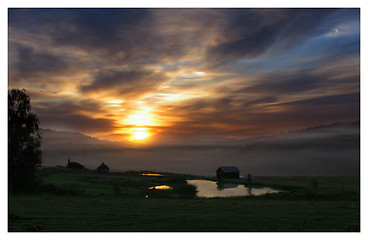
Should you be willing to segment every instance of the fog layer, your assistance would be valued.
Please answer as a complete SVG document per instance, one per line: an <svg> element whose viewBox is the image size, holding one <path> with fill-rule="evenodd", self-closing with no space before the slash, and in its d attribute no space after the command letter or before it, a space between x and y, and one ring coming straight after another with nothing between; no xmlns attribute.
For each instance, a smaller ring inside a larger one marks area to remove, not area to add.
<svg viewBox="0 0 368 240"><path fill-rule="evenodd" d="M360 130L359 123L346 123L317 127L279 135L250 139L243 141L237 141L232 144L200 145L195 146L191 145L138 147L122 146L116 143L106 142L77 133L57 132L50 130L42 130L43 166L66 166L68 158L82 164L87 168L92 170L97 168L103 161L112 170L120 171L137 170L150 170L162 172L170 172L209 176L214 176L216 169L220 166L237 166L243 176L250 174L257 176L324 176L359 175L360 169Z"/></svg>

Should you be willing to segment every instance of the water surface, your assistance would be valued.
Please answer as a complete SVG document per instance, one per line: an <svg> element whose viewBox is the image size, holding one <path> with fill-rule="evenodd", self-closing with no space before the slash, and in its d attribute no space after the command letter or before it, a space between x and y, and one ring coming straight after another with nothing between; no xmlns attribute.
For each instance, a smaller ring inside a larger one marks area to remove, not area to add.
<svg viewBox="0 0 368 240"><path fill-rule="evenodd" d="M173 188L169 186L165 185L158 185L160 186L155 186L148 188L151 189L166 190L172 190Z"/></svg>
<svg viewBox="0 0 368 240"><path fill-rule="evenodd" d="M197 186L198 193L197 194L198 197L232 197L239 196L260 195L270 193L277 193L281 191L267 187L259 188L249 188L239 184L235 184L225 183L222 184L217 182L206 180L187 180L187 183L193 185Z"/></svg>
<svg viewBox="0 0 368 240"><path fill-rule="evenodd" d="M153 173L144 173L139 175L143 176L147 176L160 177L165 175Z"/></svg>

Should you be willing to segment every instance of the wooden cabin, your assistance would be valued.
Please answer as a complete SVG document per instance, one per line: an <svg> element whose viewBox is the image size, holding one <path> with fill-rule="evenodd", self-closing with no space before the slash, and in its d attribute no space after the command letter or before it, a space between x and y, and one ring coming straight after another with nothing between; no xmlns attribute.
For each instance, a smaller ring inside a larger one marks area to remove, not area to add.
<svg viewBox="0 0 368 240"><path fill-rule="evenodd" d="M101 173L108 173L109 171L109 167L108 166L104 164L104 161L97 169L98 172Z"/></svg>
<svg viewBox="0 0 368 240"><path fill-rule="evenodd" d="M217 178L222 179L224 178L239 179L239 176L240 172L238 168L234 166L230 166L228 167L219 167L216 171Z"/></svg>

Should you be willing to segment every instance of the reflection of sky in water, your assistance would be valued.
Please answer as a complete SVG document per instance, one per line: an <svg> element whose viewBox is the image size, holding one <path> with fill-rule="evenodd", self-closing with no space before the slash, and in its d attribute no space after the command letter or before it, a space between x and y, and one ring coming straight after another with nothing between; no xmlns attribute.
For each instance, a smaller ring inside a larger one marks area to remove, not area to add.
<svg viewBox="0 0 368 240"><path fill-rule="evenodd" d="M191 184L197 186L198 193L197 194L198 197L223 197L240 196L244 196L249 195L248 188L247 188L243 185L232 184L228 184L224 183L222 191L217 188L218 186L215 181L201 180L187 180L188 184ZM251 192L253 196L254 195L260 195L268 193L276 193L280 191L276 190L266 187L262 188L252 188Z"/></svg>

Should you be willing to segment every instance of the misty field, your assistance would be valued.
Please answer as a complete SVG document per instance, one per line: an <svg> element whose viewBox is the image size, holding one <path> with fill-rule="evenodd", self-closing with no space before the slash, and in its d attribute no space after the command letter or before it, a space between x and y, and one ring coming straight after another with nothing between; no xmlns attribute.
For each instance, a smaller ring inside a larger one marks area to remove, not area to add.
<svg viewBox="0 0 368 240"><path fill-rule="evenodd" d="M31 195L9 195L9 231L55 231L59 232L92 231L216 231L360 231L360 192L359 177L256 177L252 182L252 186L268 186L283 190L281 193L256 196L225 198L196 198L192 187L186 184L186 179L197 179L197 176L164 173L164 176L146 176L139 172L133 172L101 174L85 170L73 170L59 167L40 170L37 173L42 183L39 193ZM148 187L157 185L167 185L172 186L171 190L153 190ZM248 184L245 179L229 181L241 184Z"/></svg>

